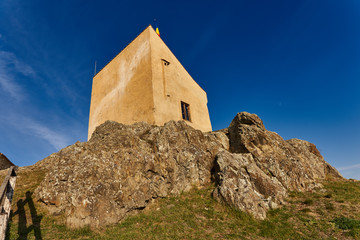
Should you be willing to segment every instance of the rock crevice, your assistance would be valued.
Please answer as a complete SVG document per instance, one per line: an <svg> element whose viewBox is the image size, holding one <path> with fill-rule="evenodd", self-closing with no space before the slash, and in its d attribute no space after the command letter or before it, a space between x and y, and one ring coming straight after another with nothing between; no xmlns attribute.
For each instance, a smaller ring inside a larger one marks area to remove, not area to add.
<svg viewBox="0 0 360 240"><path fill-rule="evenodd" d="M257 218L264 219L267 211L282 204L288 190L298 190L303 191L319 185L318 181L330 177L341 178L340 174L324 160L314 144L297 139L283 140L278 134L266 130L262 121L257 115L244 112L237 114L227 130L205 133L192 128L182 121L171 121L162 126L153 126L143 122L129 125L108 121L96 128L90 140L82 143L78 142L53 154L39 162L34 166L46 168L48 173L35 192L38 199L45 204L50 211L56 214L61 213L65 214L67 226L80 227L87 225L94 227L115 223L143 209L155 199L189 190L195 186L201 187L213 182L217 183L212 195L220 201L252 214Z"/></svg>

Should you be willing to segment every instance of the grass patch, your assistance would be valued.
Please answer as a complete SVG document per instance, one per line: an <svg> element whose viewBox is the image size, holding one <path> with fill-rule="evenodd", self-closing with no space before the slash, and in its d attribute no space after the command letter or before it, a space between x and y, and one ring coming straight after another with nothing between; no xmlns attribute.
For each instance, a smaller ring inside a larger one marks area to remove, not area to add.
<svg viewBox="0 0 360 240"><path fill-rule="evenodd" d="M311 209L307 208L302 209L301 211L306 213L311 212Z"/></svg>
<svg viewBox="0 0 360 240"><path fill-rule="evenodd" d="M352 219L345 217L341 216L343 217L336 218L333 220L332 221L335 225L338 228L342 230L350 230L346 232L346 235L348 235L357 239L360 237L360 221L358 220Z"/></svg>
<svg viewBox="0 0 360 240"><path fill-rule="evenodd" d="M334 211L335 209L334 205L330 202L325 202L325 206L326 210Z"/></svg>
<svg viewBox="0 0 360 240"><path fill-rule="evenodd" d="M128 218L118 224L94 230L88 228L70 229L64 224L66 219L61 215L54 216L48 213L41 204L34 199L33 192L45 175L45 170L19 170L18 177L12 207L11 219L6 239L105 239L127 239L131 240L142 239L360 239L359 230L360 208L359 204L360 194L360 182L350 181L324 182L325 190L309 192L290 192L287 202L281 208L268 211L266 220L257 220L248 214L215 201L211 196L214 186L210 185L201 189L194 189L180 195L159 199L138 214Z"/></svg>
<svg viewBox="0 0 360 240"><path fill-rule="evenodd" d="M314 199L307 199L302 202L306 205L312 205L314 201L312 200Z"/></svg>
<svg viewBox="0 0 360 240"><path fill-rule="evenodd" d="M337 228L344 230L348 230L358 228L360 228L360 221L358 220L356 220L345 217L341 216L343 217L336 218L333 220L331 221L334 222Z"/></svg>
<svg viewBox="0 0 360 240"><path fill-rule="evenodd" d="M324 182L324 186L329 192L333 197L334 200L338 202L347 202L355 204L359 204L360 202L360 198L359 198L355 196L360 196L360 181L353 181L347 180L349 181L328 181Z"/></svg>

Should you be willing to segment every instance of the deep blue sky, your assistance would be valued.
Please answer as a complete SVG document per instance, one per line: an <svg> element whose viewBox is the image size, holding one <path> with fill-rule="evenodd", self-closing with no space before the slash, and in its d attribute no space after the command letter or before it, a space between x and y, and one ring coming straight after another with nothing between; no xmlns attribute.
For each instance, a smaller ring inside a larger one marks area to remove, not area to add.
<svg viewBox="0 0 360 240"><path fill-rule="evenodd" d="M259 114L268 130L276 132L286 139L300 138L314 143L329 163L338 168L345 177L360 178L360 0L307 0L297 1L281 0L197 1L94 1L90 0L40 1L1 0L0 5L0 151L19 166L30 165L58 150L77 141L86 141L92 80L95 60L99 70L117 54L156 18L162 38L190 74L208 94L208 105L214 130L227 127L237 112L244 111Z"/></svg>

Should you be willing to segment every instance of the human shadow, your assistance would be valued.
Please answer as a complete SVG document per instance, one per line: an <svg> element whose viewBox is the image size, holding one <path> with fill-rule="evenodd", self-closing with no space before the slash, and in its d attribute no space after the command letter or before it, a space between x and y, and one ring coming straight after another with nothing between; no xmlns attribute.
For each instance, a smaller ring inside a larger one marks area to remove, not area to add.
<svg viewBox="0 0 360 240"><path fill-rule="evenodd" d="M17 215L19 220L18 223L18 236L17 240L24 240L28 239L28 236L31 231L34 230L34 235L36 240L42 240L42 236L41 232L40 223L43 217L38 215L32 198L32 194L29 190L26 193L26 199L24 200L22 199L18 200L17 205L17 209L15 212L11 212L10 218L9 221L11 221L14 216ZM28 205L30 212L32 223L31 225L27 227L27 219L26 212L25 208L26 204ZM7 229L6 239L9 239L10 235L9 233L9 229Z"/></svg>

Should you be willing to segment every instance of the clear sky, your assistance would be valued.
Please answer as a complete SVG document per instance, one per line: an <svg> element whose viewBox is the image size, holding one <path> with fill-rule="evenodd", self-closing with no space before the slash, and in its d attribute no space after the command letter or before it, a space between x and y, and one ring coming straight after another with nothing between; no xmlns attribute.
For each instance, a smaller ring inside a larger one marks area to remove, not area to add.
<svg viewBox="0 0 360 240"><path fill-rule="evenodd" d="M98 1L88 0L40 1L0 0L0 151L19 166L30 165L58 150L77 141L86 141L92 80L96 60L98 71L115 56L156 18L162 38L190 74L208 94L208 106L214 131L227 127L237 112L245 111L259 115L268 130L275 131L285 139L298 138L315 143L327 162L338 168L345 177L360 179L360 0L288 0L186 1Z"/></svg>

